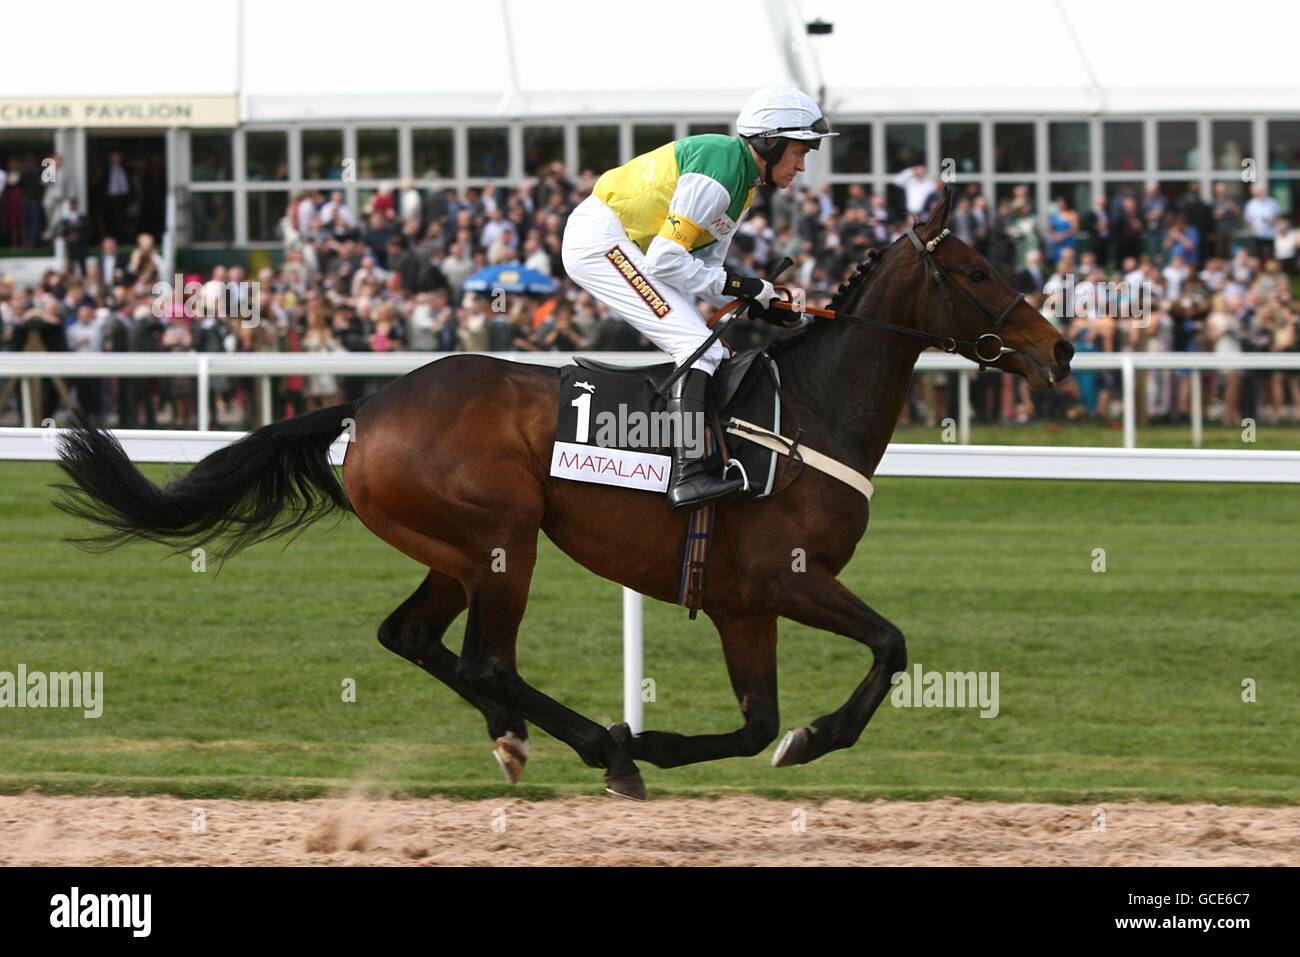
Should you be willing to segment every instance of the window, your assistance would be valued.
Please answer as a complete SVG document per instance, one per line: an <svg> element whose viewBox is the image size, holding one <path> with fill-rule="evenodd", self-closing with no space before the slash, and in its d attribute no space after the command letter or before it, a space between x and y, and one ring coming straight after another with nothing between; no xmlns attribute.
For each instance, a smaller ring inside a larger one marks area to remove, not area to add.
<svg viewBox="0 0 1300 957"><path fill-rule="evenodd" d="M1136 181L1115 181L1105 183L1105 191L1108 213L1112 211L1118 211L1117 197L1132 197L1137 207L1136 212L1140 217L1143 192L1143 183ZM1112 222L1111 226L1112 236L1116 235L1117 225Z"/></svg>
<svg viewBox="0 0 1300 957"><path fill-rule="evenodd" d="M1217 170L1228 170L1240 172L1242 168L1242 160L1252 156L1252 144L1251 122L1244 120L1231 121L1213 121L1211 125L1213 155L1213 168Z"/></svg>
<svg viewBox="0 0 1300 957"><path fill-rule="evenodd" d="M479 127L468 129L468 174L472 177L502 177L509 173L509 146L507 129L495 127Z"/></svg>
<svg viewBox="0 0 1300 957"><path fill-rule="evenodd" d="M731 135L731 127L729 123L704 123L690 124L688 127L688 135L713 134Z"/></svg>
<svg viewBox="0 0 1300 957"><path fill-rule="evenodd" d="M1036 168L1036 154L1033 123L995 123L994 128L994 147L995 173L1016 173L1033 172Z"/></svg>
<svg viewBox="0 0 1300 957"><path fill-rule="evenodd" d="M1157 127L1158 166L1160 170L1182 170L1193 171L1199 169L1198 130L1196 121L1159 121Z"/></svg>
<svg viewBox="0 0 1300 957"><path fill-rule="evenodd" d="M247 198L249 240L255 242L273 241L277 239L278 227L287 207L289 194L284 191L258 191L249 191Z"/></svg>
<svg viewBox="0 0 1300 957"><path fill-rule="evenodd" d="M832 170L837 173L870 173L872 168L872 127L867 124L851 124L835 128L841 135L829 139Z"/></svg>
<svg viewBox="0 0 1300 957"><path fill-rule="evenodd" d="M913 166L926 164L925 139L925 127L921 124L896 124L892 123L885 126L885 156L887 173L896 173Z"/></svg>
<svg viewBox="0 0 1300 957"><path fill-rule="evenodd" d="M1169 210L1179 209L1180 201L1190 192L1193 182L1189 180L1162 180L1158 182L1158 190L1164 196Z"/></svg>
<svg viewBox="0 0 1300 957"><path fill-rule="evenodd" d="M674 128L671 124L657 125L637 125L633 127L633 155L640 155L651 151L673 141L675 136Z"/></svg>
<svg viewBox="0 0 1300 957"><path fill-rule="evenodd" d="M1296 181L1289 179L1277 179L1270 181L1269 193L1277 203L1283 215L1292 216L1295 211L1294 201Z"/></svg>
<svg viewBox="0 0 1300 957"><path fill-rule="evenodd" d="M1069 207L1081 217L1090 209L1092 201L1092 193L1090 184L1077 182L1056 182L1050 184L1049 192L1053 207L1058 197L1064 197L1069 202Z"/></svg>
<svg viewBox="0 0 1300 957"><path fill-rule="evenodd" d="M1300 172L1300 120L1288 120L1284 121L1268 121L1267 130L1269 148L1269 169L1275 171L1283 171Z"/></svg>
<svg viewBox="0 0 1300 957"><path fill-rule="evenodd" d="M231 181L232 177L232 133L228 131L192 131L190 137L191 182Z"/></svg>
<svg viewBox="0 0 1300 957"><path fill-rule="evenodd" d="M1143 145L1143 124L1139 121L1108 121L1103 124L1103 133L1104 171L1141 171L1145 165L1145 157Z"/></svg>
<svg viewBox="0 0 1300 957"><path fill-rule="evenodd" d="M445 179L454 177L454 137L452 129L414 129L412 133L413 174L419 179Z"/></svg>
<svg viewBox="0 0 1300 957"><path fill-rule="evenodd" d="M1053 122L1048 124L1049 167L1052 172L1086 172L1091 170L1091 131L1088 122Z"/></svg>
<svg viewBox="0 0 1300 957"><path fill-rule="evenodd" d="M940 123L939 128L939 140L941 159L941 173L943 172L942 165L946 160L953 159L954 166L953 171L959 175L980 172L981 140L981 129L979 123Z"/></svg>
<svg viewBox="0 0 1300 957"><path fill-rule="evenodd" d="M234 241L234 225L232 192L192 192L190 198L190 233L192 241L197 243L210 242L230 243Z"/></svg>
<svg viewBox="0 0 1300 957"><path fill-rule="evenodd" d="M343 131L338 129L328 130L305 129L301 134L302 158L302 178L310 180L341 180L343 171L343 158L344 144Z"/></svg>
<svg viewBox="0 0 1300 957"><path fill-rule="evenodd" d="M398 131L394 129L358 129L356 133L357 149L357 176L359 180L388 179L397 177L399 170L398 147Z"/></svg>
<svg viewBox="0 0 1300 957"><path fill-rule="evenodd" d="M615 126L580 126L578 130L578 165L580 170L589 169L598 176L607 170L620 165L619 150L619 128Z"/></svg>
<svg viewBox="0 0 1300 957"><path fill-rule="evenodd" d="M374 198L378 193L377 189L369 188L371 189L358 189L356 210L357 218L363 223L370 216L373 211L372 203Z"/></svg>
<svg viewBox="0 0 1300 957"><path fill-rule="evenodd" d="M245 135L246 157L246 178L251 181L282 181L288 179L287 142L287 134L282 131L247 131Z"/></svg>
<svg viewBox="0 0 1300 957"><path fill-rule="evenodd" d="M0 129L0 167L7 172L13 164L17 163L20 169L29 158L39 166L41 160L54 155L54 134L17 132Z"/></svg>
<svg viewBox="0 0 1300 957"><path fill-rule="evenodd" d="M525 175L535 176L544 168L558 161L564 163L564 127L524 127L523 132L523 171Z"/></svg>

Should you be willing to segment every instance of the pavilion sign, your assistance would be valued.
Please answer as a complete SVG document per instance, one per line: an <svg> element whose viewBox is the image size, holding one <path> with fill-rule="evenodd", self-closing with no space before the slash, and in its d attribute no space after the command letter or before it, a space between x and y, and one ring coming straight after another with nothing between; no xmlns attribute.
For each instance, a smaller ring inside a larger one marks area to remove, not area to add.
<svg viewBox="0 0 1300 957"><path fill-rule="evenodd" d="M0 97L0 128L129 127L233 127L238 125L237 97L231 96L206 96L202 97L21 98Z"/></svg>

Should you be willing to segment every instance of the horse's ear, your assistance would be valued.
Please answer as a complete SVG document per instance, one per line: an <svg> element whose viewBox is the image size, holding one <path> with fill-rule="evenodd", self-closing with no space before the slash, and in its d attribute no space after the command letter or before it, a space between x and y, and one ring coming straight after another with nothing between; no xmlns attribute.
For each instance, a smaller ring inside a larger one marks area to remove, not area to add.
<svg viewBox="0 0 1300 957"><path fill-rule="evenodd" d="M939 200L934 207L928 219L918 229L919 235L927 241L935 237L941 230L947 226L952 203L956 192L952 186L946 186Z"/></svg>

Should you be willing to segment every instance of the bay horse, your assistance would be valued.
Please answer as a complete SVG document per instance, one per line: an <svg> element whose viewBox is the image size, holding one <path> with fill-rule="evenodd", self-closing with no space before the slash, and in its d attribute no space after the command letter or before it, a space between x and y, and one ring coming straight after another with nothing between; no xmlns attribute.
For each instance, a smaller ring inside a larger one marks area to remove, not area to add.
<svg viewBox="0 0 1300 957"><path fill-rule="evenodd" d="M695 735L602 726L528 685L516 669L516 643L530 588L539 530L589 571L661 601L676 602L687 515L672 512L664 495L549 477L559 400L559 370L468 353L435 361L400 378L367 399L321 409L255 430L161 487L141 476L112 435L91 422L61 431L61 467L75 484L62 484L58 507L101 526L82 547L109 548L139 537L183 551L200 541L224 559L250 544L296 531L333 509L351 509L372 533L429 569L421 584L377 629L380 643L448 685L484 715L498 761L513 784L527 762L528 721L569 745L588 766L602 770L607 791L638 800L646 794L636 760L666 767L760 753L778 736L777 619L782 617L862 643L874 656L868 673L838 709L786 735L772 758L775 766L799 765L855 743L907 661L903 633L837 581L868 526L869 501L830 475L808 469L768 501L743 501L719 507L701 607L716 627L744 724L729 733ZM818 321L768 350L779 369L784 404L804 426L803 443L872 476L897 424L920 351L932 342L982 364L1022 376L1037 390L1068 376L1073 349L980 255L946 230L951 190L925 221L892 244L836 296L837 318ZM353 430L339 481L327 457L330 445L348 428ZM469 609L460 656L442 644L448 626ZM791 557L797 547L807 556L801 571Z"/></svg>

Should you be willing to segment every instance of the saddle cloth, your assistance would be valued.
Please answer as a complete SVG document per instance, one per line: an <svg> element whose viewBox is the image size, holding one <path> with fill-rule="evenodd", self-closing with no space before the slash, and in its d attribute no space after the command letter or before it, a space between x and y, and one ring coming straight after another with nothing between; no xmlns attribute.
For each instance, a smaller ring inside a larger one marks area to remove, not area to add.
<svg viewBox="0 0 1300 957"><path fill-rule="evenodd" d="M674 368L672 362L640 367L617 366L581 357L562 369L558 421L550 474L561 478L659 492L666 492L672 465L672 435L664 397L659 390ZM782 431L778 368L761 349L753 349L726 359L711 378L709 401L724 431L732 416L778 432ZM740 464L727 474L734 475L738 467L747 480L743 497L762 498L772 493L777 474L778 453L733 434L724 434L728 458ZM695 434L694 423L685 423L684 437L688 444L706 440L706 468L713 474L721 474L724 464L711 414L705 415L710 424L707 437Z"/></svg>

